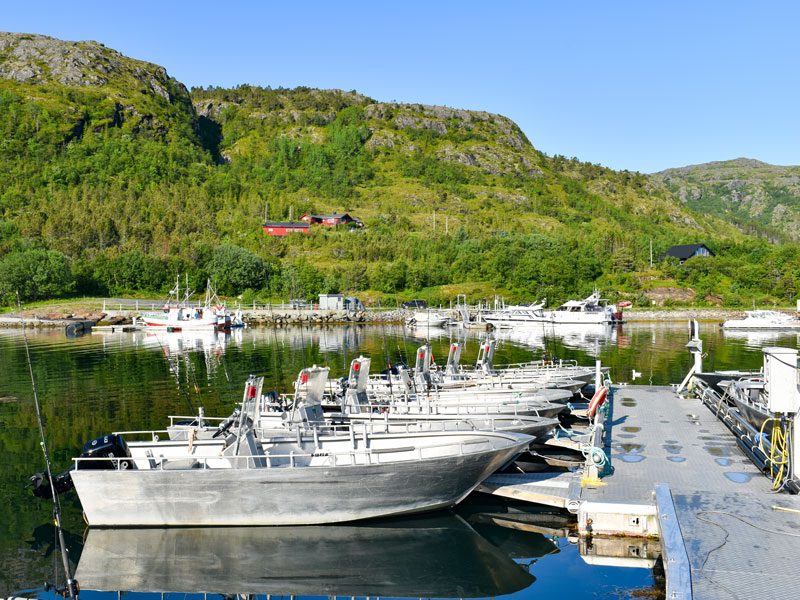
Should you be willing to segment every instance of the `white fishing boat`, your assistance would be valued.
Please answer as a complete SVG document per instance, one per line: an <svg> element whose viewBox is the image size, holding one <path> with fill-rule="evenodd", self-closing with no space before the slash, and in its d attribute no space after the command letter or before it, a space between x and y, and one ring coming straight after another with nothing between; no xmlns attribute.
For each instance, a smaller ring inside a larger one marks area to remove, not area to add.
<svg viewBox="0 0 800 600"><path fill-rule="evenodd" d="M751 311L746 311L746 316L741 319L730 319L723 322L722 327L727 330L795 330L800 332L800 322L795 315L772 310L753 310Z"/></svg>
<svg viewBox="0 0 800 600"><path fill-rule="evenodd" d="M415 311L410 318L406 320L406 324L411 327L424 328L428 327L435 328L442 328L448 321L448 317L434 311L427 310L425 311Z"/></svg>
<svg viewBox="0 0 800 600"><path fill-rule="evenodd" d="M552 365L548 368L520 365L496 370L493 364L495 341L490 339L481 342L477 361L473 369L460 365L460 358L463 346L460 342L451 342L447 362L444 368L433 368L433 359L431 346L427 343L417 349L415 366L413 370L412 381L415 391L427 391L433 389L442 392L454 390L491 393L513 392L514 394L527 393L535 394L545 390L562 390L566 392L562 397L565 401L587 384L594 373L588 369L567 364L563 369L556 365ZM390 378L385 374L373 377L370 381L370 390L385 393L390 384L404 387L398 372Z"/></svg>
<svg viewBox="0 0 800 600"><path fill-rule="evenodd" d="M409 402L427 402L440 400L437 396L423 398L408 392L408 386L401 390L396 390L396 394L371 396L366 392L371 359L362 356L352 361L345 392L342 398L341 413L330 415L330 419L361 425L369 425L372 431L445 430L473 429L495 431L508 431L530 435L537 440L551 435L559 423L558 418L497 413L481 415L463 416L417 411L410 415L408 409ZM466 403L489 399L476 394L451 394L452 401Z"/></svg>
<svg viewBox="0 0 800 600"><path fill-rule="evenodd" d="M118 433L87 443L83 455L75 459L71 477L90 526L193 526L313 524L330 523L435 510L457 504L484 479L530 444L532 437L520 434L482 431L460 431L396 433L357 433L352 429L345 435L326 435L322 432L298 430L265 438L258 436L255 425L260 417L261 388L246 386L241 408L219 426L213 437L188 433L187 439L161 439L168 431ZM327 369L303 370L321 391ZM205 427L201 416L194 427L197 433Z"/></svg>
<svg viewBox="0 0 800 600"><path fill-rule="evenodd" d="M176 276L176 283L162 309L160 313L144 313L137 320L149 327L164 327L171 331L194 330L225 330L230 329L232 320L224 305L218 298L209 281L207 288L205 301L202 305L190 306L189 298L193 295L188 286L188 275L185 290L181 290L179 276Z"/></svg>
<svg viewBox="0 0 800 600"><path fill-rule="evenodd" d="M506 329L529 325L539 325L551 321L546 315L544 309L546 300L541 303L528 305L506 305L501 302L496 302L494 308L480 313L480 317L483 321L487 322L500 329Z"/></svg>
<svg viewBox="0 0 800 600"><path fill-rule="evenodd" d="M610 304L608 300L600 297L600 293L596 289L592 294L581 300L572 300L568 301L555 310L543 312L547 321L557 324L615 324L623 321L621 307Z"/></svg>

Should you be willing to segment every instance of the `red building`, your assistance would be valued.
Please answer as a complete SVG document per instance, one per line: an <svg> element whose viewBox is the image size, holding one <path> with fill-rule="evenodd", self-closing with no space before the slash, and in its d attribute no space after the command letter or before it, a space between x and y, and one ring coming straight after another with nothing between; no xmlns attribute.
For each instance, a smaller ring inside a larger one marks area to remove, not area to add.
<svg viewBox="0 0 800 600"><path fill-rule="evenodd" d="M284 236L291 233L302 233L307 234L311 226L306 222L295 223L291 222L271 222L263 224L263 228L266 234L276 236Z"/></svg>

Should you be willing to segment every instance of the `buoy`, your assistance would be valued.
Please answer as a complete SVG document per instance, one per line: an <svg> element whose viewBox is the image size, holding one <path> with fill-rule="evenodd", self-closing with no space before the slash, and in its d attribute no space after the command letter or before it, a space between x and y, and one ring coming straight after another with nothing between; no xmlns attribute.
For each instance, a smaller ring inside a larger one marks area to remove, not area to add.
<svg viewBox="0 0 800 600"><path fill-rule="evenodd" d="M591 400L589 406L587 410L587 414L589 417L593 417L597 409L602 405L606 398L608 393L608 389L605 385L596 391Z"/></svg>

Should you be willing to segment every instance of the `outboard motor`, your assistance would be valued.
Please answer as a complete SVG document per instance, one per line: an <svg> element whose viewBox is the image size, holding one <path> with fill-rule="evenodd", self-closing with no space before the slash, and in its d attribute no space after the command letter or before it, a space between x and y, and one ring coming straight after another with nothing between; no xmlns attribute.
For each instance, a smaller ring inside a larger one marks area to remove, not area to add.
<svg viewBox="0 0 800 600"><path fill-rule="evenodd" d="M113 434L92 439L84 445L80 458L131 458L131 454L124 440L119 435ZM117 469L117 463L119 462L119 468L124 469L133 468L133 460L124 460L120 461L115 460L101 461L92 460L81 462L79 468L84 469Z"/></svg>
<svg viewBox="0 0 800 600"><path fill-rule="evenodd" d="M80 462L80 469L124 469L133 468L130 451L122 438L115 434L94 438L85 444L80 458L108 458L109 460L98 460ZM53 498L53 491L46 473L37 473L29 478L29 485L33 487L33 495L40 498ZM75 487L71 478L71 472L76 466L72 465L68 470L57 475L53 476L53 485L56 494L62 494ZM121 458L126 460L117 460Z"/></svg>
<svg viewBox="0 0 800 600"><path fill-rule="evenodd" d="M37 473L29 478L29 486L32 486L34 496L39 498L48 499L53 497L53 492L48 478L46 473ZM60 474L53 476L53 485L57 494L61 494L65 493L74 487L71 477L71 472L74 468L74 465L66 471Z"/></svg>

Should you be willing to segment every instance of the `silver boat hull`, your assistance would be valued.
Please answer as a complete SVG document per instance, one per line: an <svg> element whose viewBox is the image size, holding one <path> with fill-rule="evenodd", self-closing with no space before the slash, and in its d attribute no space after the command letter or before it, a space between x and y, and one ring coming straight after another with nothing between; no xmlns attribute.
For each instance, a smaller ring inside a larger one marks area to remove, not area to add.
<svg viewBox="0 0 800 600"><path fill-rule="evenodd" d="M91 470L78 468L72 472L72 479L90 526L212 526L291 525L332 523L421 512L452 506L459 502L487 477L515 456L530 443L530 437L510 434L487 434L514 438L500 448L419 460L364 465L210 469L198 468L170 469Z"/></svg>

